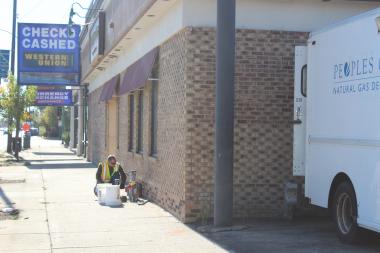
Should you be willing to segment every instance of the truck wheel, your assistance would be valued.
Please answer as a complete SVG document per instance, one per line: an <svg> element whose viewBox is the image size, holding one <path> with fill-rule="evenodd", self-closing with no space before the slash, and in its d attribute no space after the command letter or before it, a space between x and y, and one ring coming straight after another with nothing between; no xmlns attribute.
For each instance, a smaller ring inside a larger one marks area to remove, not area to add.
<svg viewBox="0 0 380 253"><path fill-rule="evenodd" d="M352 186L349 182L343 182L338 186L334 196L334 217L336 228L337 233L340 240L347 243L353 243L357 241L358 237L358 233L359 229L357 223L357 203L355 194L354 190Z"/></svg>

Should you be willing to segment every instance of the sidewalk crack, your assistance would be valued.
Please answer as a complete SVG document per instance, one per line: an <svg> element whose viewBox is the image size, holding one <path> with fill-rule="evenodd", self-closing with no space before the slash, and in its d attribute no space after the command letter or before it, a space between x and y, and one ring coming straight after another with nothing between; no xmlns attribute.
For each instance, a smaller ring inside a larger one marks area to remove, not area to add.
<svg viewBox="0 0 380 253"><path fill-rule="evenodd" d="M50 252L53 253L53 247L51 235L49 219L48 215L47 204L48 204L46 196L46 190L47 188L45 184L45 180L44 178L43 171L41 168L41 177L43 185L44 202L43 202L45 209L45 211L47 226L49 238L50 248Z"/></svg>

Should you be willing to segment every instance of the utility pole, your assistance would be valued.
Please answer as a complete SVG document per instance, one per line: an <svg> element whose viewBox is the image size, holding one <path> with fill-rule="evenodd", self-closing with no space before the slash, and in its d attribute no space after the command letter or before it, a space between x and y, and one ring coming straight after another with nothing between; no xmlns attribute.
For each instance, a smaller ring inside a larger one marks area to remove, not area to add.
<svg viewBox="0 0 380 253"><path fill-rule="evenodd" d="M15 45L16 31L16 27L17 7L17 0L14 0L13 10L13 14L12 35L12 47L11 66L12 74L15 75L14 71L15 67ZM15 147L15 156L18 162L19 158L19 147L21 146L21 142L20 141L20 146L18 141L19 137L20 123L20 118L21 116L19 111L17 109L16 118L16 126ZM20 95L20 88L18 84L16 82L17 88L17 105L19 105Z"/></svg>
<svg viewBox="0 0 380 253"><path fill-rule="evenodd" d="M15 61L15 50L16 26L17 6L17 0L13 0L13 10L12 31L11 60L11 73L14 77ZM8 122L8 137L7 148L7 152L11 153L12 137L12 133L13 132L9 131L11 127L11 123L9 122ZM18 137L19 125L20 124L19 119L16 119L16 138ZM16 144L16 157L18 161L18 150L17 141ZM17 99L19 99L19 87L17 90ZM12 118L7 120L12 121Z"/></svg>
<svg viewBox="0 0 380 253"><path fill-rule="evenodd" d="M214 226L231 226L233 221L233 152L234 116L234 86L235 64L235 15L236 4L235 0L217 0L217 29L216 76L216 97L215 124L216 132L215 137L214 172Z"/></svg>

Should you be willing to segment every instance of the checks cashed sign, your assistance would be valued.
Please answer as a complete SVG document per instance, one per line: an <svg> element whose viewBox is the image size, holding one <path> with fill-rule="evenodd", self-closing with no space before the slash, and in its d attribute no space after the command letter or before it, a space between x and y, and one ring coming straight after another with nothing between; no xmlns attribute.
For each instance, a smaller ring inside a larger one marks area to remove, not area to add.
<svg viewBox="0 0 380 253"><path fill-rule="evenodd" d="M80 49L79 40L80 26L74 25L69 28L66 24L48 24L18 23L18 82L22 85L65 85L72 86L79 85L80 79Z"/></svg>

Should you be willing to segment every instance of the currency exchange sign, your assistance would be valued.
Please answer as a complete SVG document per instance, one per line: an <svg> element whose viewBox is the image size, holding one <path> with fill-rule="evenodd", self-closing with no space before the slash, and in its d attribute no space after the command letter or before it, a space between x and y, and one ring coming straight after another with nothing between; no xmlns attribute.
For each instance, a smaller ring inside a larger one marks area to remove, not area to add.
<svg viewBox="0 0 380 253"><path fill-rule="evenodd" d="M79 85L80 79L80 46L79 41L80 25L69 26L65 24L48 24L26 23L18 23L18 83L22 85L59 85L74 86Z"/></svg>
<svg viewBox="0 0 380 253"><path fill-rule="evenodd" d="M37 90L37 93L35 102L35 106L69 106L73 105L72 94L72 90L60 89L56 89L52 90Z"/></svg>
<svg viewBox="0 0 380 253"><path fill-rule="evenodd" d="M0 78L7 78L9 69L9 61L10 51L8 50L0 50Z"/></svg>

